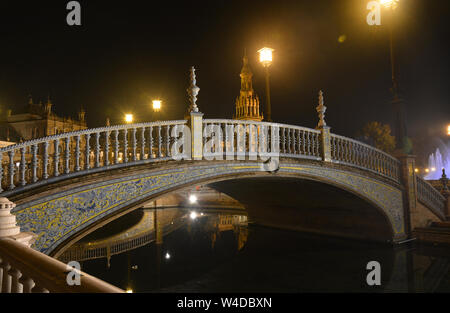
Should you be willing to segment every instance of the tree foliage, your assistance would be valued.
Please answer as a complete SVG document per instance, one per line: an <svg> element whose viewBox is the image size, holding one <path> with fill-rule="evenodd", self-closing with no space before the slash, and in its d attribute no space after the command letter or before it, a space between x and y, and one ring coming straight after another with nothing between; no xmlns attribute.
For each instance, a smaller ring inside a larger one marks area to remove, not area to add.
<svg viewBox="0 0 450 313"><path fill-rule="evenodd" d="M390 126L386 124L382 124L379 122L374 121L366 124L363 128L358 134L358 137L363 141L374 146L379 149L384 151L388 153L392 153L395 148L395 137L391 135L391 130Z"/></svg>

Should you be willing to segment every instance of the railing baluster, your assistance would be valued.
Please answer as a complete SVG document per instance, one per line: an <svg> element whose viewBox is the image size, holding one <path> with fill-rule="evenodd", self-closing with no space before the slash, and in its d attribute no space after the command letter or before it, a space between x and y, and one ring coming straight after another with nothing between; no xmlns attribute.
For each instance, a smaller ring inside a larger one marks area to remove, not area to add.
<svg viewBox="0 0 450 313"><path fill-rule="evenodd" d="M127 129L124 129L124 146L123 159L123 163L128 163L128 133Z"/></svg>
<svg viewBox="0 0 450 313"><path fill-rule="evenodd" d="M105 134L105 143L104 160L104 166L109 166L110 162L109 161L109 147L110 131L107 131L103 134Z"/></svg>
<svg viewBox="0 0 450 313"><path fill-rule="evenodd" d="M132 128L131 136L132 142L132 161L135 162L136 162L137 158L136 153L137 146L136 137L136 128Z"/></svg>
<svg viewBox="0 0 450 313"><path fill-rule="evenodd" d="M59 139L55 139L54 142L54 156L53 160L54 164L54 175L52 175L56 177L59 176Z"/></svg>
<svg viewBox="0 0 450 313"><path fill-rule="evenodd" d="M85 170L89 170L90 168L90 133L86 134L86 139L85 156Z"/></svg>
<svg viewBox="0 0 450 313"><path fill-rule="evenodd" d="M49 158L48 151L49 142L47 141L44 142L43 161L43 178L44 180L48 179L49 176L48 171Z"/></svg>
<svg viewBox="0 0 450 313"><path fill-rule="evenodd" d="M26 181L25 177L26 167L26 161L25 157L26 149L27 148L23 147L20 150L21 155L20 166L20 184L21 186L25 186L27 182Z"/></svg>
<svg viewBox="0 0 450 313"><path fill-rule="evenodd" d="M69 174L70 172L70 138L69 136L65 138L65 174Z"/></svg>
<svg viewBox="0 0 450 313"><path fill-rule="evenodd" d="M32 168L32 182L34 183L38 181L37 173L38 163L37 158L38 146L39 145L35 144L31 146L32 158L31 164Z"/></svg>
<svg viewBox="0 0 450 313"><path fill-rule="evenodd" d="M145 158L145 133L146 127L142 127L141 130L141 149L140 160L144 160Z"/></svg>
<svg viewBox="0 0 450 313"><path fill-rule="evenodd" d="M149 128L149 159L153 159L153 128L151 125Z"/></svg>
<svg viewBox="0 0 450 313"><path fill-rule="evenodd" d="M23 293L31 293L31 291L35 284L33 280L29 277L22 274L22 275L19 280L19 284L20 282L23 286Z"/></svg>
<svg viewBox="0 0 450 313"><path fill-rule="evenodd" d="M80 148L80 135L76 135L75 140L76 138L75 153L75 171L77 172L81 170L80 163L80 153L81 155Z"/></svg>
<svg viewBox="0 0 450 313"><path fill-rule="evenodd" d="M12 191L15 187L14 182L14 175L15 169L14 158L15 152L16 151L12 150L8 152L9 158L9 185L8 189Z"/></svg>
<svg viewBox="0 0 450 313"><path fill-rule="evenodd" d="M161 125L158 125L158 138L157 136L158 144L158 158L161 158L162 156L162 151L161 146L162 146L161 129Z"/></svg>
<svg viewBox="0 0 450 313"><path fill-rule="evenodd" d="M119 162L119 130L115 129L117 130L114 130L114 164L118 164Z"/></svg>
<svg viewBox="0 0 450 313"><path fill-rule="evenodd" d="M95 168L101 167L100 166L100 132L96 132L95 135Z"/></svg>
<svg viewBox="0 0 450 313"><path fill-rule="evenodd" d="M166 150L165 157L169 157L170 155L170 142L171 144L170 140L171 136L170 138L170 125L167 125L166 128Z"/></svg>

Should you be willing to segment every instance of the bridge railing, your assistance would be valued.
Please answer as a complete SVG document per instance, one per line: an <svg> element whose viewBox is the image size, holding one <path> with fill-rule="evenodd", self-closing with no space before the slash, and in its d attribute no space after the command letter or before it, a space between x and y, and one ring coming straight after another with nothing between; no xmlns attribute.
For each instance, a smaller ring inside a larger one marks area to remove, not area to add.
<svg viewBox="0 0 450 313"><path fill-rule="evenodd" d="M338 163L352 166L367 170L386 177L400 183L400 161L388 154L367 144L345 137L333 134L331 134L330 139L332 161Z"/></svg>
<svg viewBox="0 0 450 313"><path fill-rule="evenodd" d="M187 123L183 121L166 121L105 127L66 133L42 138L0 148L0 192L7 196L11 190L22 189L27 186L53 181L63 177L77 176L87 172L93 172L105 169L141 163L167 160L172 158L170 146L173 139L171 135L173 128L181 127Z"/></svg>
<svg viewBox="0 0 450 313"><path fill-rule="evenodd" d="M218 130L218 134L219 150L213 145L208 145L204 151L204 157L250 157L266 157L273 156L288 157L320 160L320 131L303 127L276 123L248 121L242 120L216 119L205 119L203 122L203 147L211 137Z"/></svg>
<svg viewBox="0 0 450 313"><path fill-rule="evenodd" d="M446 204L446 198L434 187L429 183L423 179L416 175L417 195L417 199L425 205L442 218L446 218L445 206Z"/></svg>
<svg viewBox="0 0 450 313"><path fill-rule="evenodd" d="M53 258L48 256L10 238L0 238L0 289L1 293L46 293L50 292L63 293L75 292L80 293L122 293L124 291L101 280L80 271L80 285L69 285L67 281L68 269L67 265Z"/></svg>

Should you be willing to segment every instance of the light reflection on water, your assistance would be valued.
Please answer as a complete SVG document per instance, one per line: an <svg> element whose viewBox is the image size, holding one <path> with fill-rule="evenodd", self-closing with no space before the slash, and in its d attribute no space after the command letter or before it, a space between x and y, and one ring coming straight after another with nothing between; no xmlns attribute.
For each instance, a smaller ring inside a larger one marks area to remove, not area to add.
<svg viewBox="0 0 450 313"><path fill-rule="evenodd" d="M316 236L294 232L249 225L245 211L227 210L202 210L190 211L178 208L159 209L156 216L154 209L137 210L113 222L84 238L61 256L62 261L81 260L83 271L125 289L131 289L135 292L450 292L450 249L442 247L404 245L399 247ZM374 260L381 264L382 286L368 286L366 282L366 264Z"/></svg>

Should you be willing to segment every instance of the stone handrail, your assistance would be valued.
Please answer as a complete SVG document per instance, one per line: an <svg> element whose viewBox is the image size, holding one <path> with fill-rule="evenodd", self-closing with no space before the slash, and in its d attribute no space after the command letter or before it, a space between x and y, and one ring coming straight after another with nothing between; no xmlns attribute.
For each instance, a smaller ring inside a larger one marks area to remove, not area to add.
<svg viewBox="0 0 450 313"><path fill-rule="evenodd" d="M135 164L167 160L171 158L170 145L172 140L171 131L175 128L186 124L186 120L166 121L121 125L76 131L42 138L0 148L0 192L3 196L7 196L15 192L57 180L82 175L89 172L93 172Z"/></svg>
<svg viewBox="0 0 450 313"><path fill-rule="evenodd" d="M62 293L122 293L124 291L103 281L80 271L80 285L76 285L70 286L67 282L68 269L66 264L33 249L10 238L0 238L0 271L1 293L45 293L49 292Z"/></svg>
<svg viewBox="0 0 450 313"><path fill-rule="evenodd" d="M388 154L367 144L345 137L333 134L331 134L330 142L331 148L331 156L333 162L352 166L367 170L386 177L400 183L400 161Z"/></svg>
<svg viewBox="0 0 450 313"><path fill-rule="evenodd" d="M435 188L429 183L423 179L416 175L417 195L417 199L432 210L436 214L445 220L446 216L445 210L446 198Z"/></svg>
<svg viewBox="0 0 450 313"><path fill-rule="evenodd" d="M0 194L5 197L46 184L65 179L116 168L173 159L172 152L173 144L180 135L179 131L190 125L192 140L184 140L185 144L191 145L192 155L195 160L221 157L256 160L258 156L265 161L269 157L283 157L329 161L343 164L367 170L399 182L399 161L378 149L352 139L329 133L329 129L313 129L297 126L275 123L222 119L201 119L191 120L189 125L187 120L166 121L112 126L78 131L42 138L0 148ZM208 136L218 132L218 140L211 144Z"/></svg>
<svg viewBox="0 0 450 313"><path fill-rule="evenodd" d="M275 156L299 158L321 160L320 149L320 131L304 127L275 123L240 120L218 119L205 119L203 122L203 140L207 141L207 134L212 133L216 130L220 129L220 141L222 142L222 151L214 153L209 151L205 152L205 156L246 156L250 157L258 155L261 156ZM243 141L240 147L238 143L239 137Z"/></svg>

